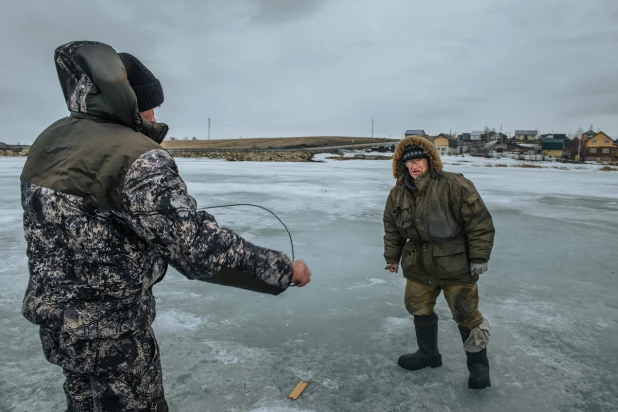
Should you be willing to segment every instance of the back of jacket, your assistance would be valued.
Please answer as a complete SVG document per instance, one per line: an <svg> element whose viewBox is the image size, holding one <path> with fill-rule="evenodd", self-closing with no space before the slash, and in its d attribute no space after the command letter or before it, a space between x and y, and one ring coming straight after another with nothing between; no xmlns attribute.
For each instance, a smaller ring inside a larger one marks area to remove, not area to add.
<svg viewBox="0 0 618 412"><path fill-rule="evenodd" d="M28 320L54 332L65 332L82 339L113 338L128 332L146 329L155 318L155 304L151 286L162 278L169 263L187 277L207 281L224 267L236 268L251 273L262 282L284 290L291 281L291 263L285 255L252 245L230 231L219 227L212 216L196 210L196 202L188 193L171 156L159 146L168 126L148 122L139 116L135 95L129 85L124 67L115 51L107 45L90 42L74 42L57 48L55 56L59 77L71 116L60 120L45 130L33 144L21 177L22 201L30 278L21 311Z"/></svg>

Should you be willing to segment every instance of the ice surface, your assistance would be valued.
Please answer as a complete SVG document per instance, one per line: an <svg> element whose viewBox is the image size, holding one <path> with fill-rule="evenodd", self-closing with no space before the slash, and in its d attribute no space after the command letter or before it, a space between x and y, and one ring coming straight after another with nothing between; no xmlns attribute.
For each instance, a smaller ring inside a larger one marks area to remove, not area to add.
<svg viewBox="0 0 618 412"><path fill-rule="evenodd" d="M457 328L442 297L437 306L440 323L439 337L444 366L410 373L396 366L398 355L415 349L412 320L403 306L404 278L385 271L382 255L382 209L393 180L390 161L346 160L321 163L260 163L178 159L180 171L200 206L235 203L254 203L273 209L289 227L294 239L297 258L306 259L314 274L311 285L274 297L189 281L173 270L155 289L159 314L154 325L161 348L166 395L173 411L299 412L304 411L618 411L618 172L600 172L595 165L569 170L483 166L487 163L517 163L509 159L478 159L444 156L446 170L463 173L474 182L494 216L497 234L489 272L480 280L481 310L491 325L491 340L488 348L493 386L485 391L467 390L465 358ZM0 200L0 411L61 411L64 407L62 371L44 360L36 328L20 316L21 302L28 278L20 211L19 176L24 159L0 158ZM255 243L290 252L289 238L277 220L262 210L243 207L211 210L221 225L234 228ZM311 383L297 401L285 399L301 378Z"/></svg>

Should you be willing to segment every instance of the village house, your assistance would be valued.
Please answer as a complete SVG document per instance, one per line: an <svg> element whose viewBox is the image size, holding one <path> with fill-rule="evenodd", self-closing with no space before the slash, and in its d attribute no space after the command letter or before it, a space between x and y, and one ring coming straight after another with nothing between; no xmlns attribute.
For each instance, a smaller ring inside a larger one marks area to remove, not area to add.
<svg viewBox="0 0 618 412"><path fill-rule="evenodd" d="M457 136L457 140L460 141L470 141L471 139L471 134L469 133L462 133Z"/></svg>
<svg viewBox="0 0 618 412"><path fill-rule="evenodd" d="M541 145L542 155L546 157L558 158L558 159L562 158L563 154L565 141L564 139L550 138L542 139Z"/></svg>
<svg viewBox="0 0 618 412"><path fill-rule="evenodd" d="M433 142L438 151L441 155L448 154L459 154L457 140L453 138L450 135L443 133L433 137Z"/></svg>
<svg viewBox="0 0 618 412"><path fill-rule="evenodd" d="M541 139L554 139L569 140L568 136L565 134L549 133L551 134L545 134L541 135Z"/></svg>
<svg viewBox="0 0 618 412"><path fill-rule="evenodd" d="M457 150L458 154L466 153L469 152L472 144L472 142L468 141L458 140L457 143Z"/></svg>
<svg viewBox="0 0 618 412"><path fill-rule="evenodd" d="M426 134L424 130L420 129L408 129L410 130L406 130L404 134L404 137L406 137L414 135L425 136Z"/></svg>
<svg viewBox="0 0 618 412"><path fill-rule="evenodd" d="M472 131L470 134L470 140L473 141L480 141L484 133L483 131Z"/></svg>
<svg viewBox="0 0 618 412"><path fill-rule="evenodd" d="M538 134L537 130L516 130L515 133L515 139L522 141L526 141L537 140L537 136Z"/></svg>
<svg viewBox="0 0 618 412"><path fill-rule="evenodd" d="M606 134L601 131L595 133L594 131L589 131L582 134L582 140L584 147L584 158L588 161L618 161L618 144Z"/></svg>
<svg viewBox="0 0 618 412"><path fill-rule="evenodd" d="M497 143L493 145L493 149L495 152L496 153L500 153L500 154L504 153L508 151L508 144L506 143Z"/></svg>

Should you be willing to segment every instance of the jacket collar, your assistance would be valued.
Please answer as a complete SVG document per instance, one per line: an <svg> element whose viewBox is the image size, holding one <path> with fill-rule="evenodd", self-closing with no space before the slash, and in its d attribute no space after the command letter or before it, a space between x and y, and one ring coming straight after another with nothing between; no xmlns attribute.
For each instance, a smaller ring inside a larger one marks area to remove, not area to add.
<svg viewBox="0 0 618 412"><path fill-rule="evenodd" d="M148 137L154 141L158 144L161 144L165 137L169 129L168 125L164 123L159 123L151 122L145 119L142 119L142 123L141 132Z"/></svg>
<svg viewBox="0 0 618 412"><path fill-rule="evenodd" d="M143 118L141 124L140 132L154 141L158 144L161 144L165 137L169 129L168 125L164 123L159 123L151 122ZM72 112L70 116L77 119L84 119L98 122L109 123L116 123L111 121L102 119L96 116L91 115L86 113L76 112Z"/></svg>
<svg viewBox="0 0 618 412"><path fill-rule="evenodd" d="M416 186L419 193L423 191L427 186L431 180L432 176L431 177L432 171L428 170L422 174L414 180ZM410 173L406 170L405 172L401 174L397 180L397 185L407 190L405 183L405 176Z"/></svg>

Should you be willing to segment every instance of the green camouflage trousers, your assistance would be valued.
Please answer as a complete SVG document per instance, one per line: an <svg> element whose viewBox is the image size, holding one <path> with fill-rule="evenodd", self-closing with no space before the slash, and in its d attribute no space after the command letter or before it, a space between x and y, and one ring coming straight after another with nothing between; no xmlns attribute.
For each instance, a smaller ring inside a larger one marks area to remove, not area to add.
<svg viewBox="0 0 618 412"><path fill-rule="evenodd" d="M405 306L409 313L416 316L429 315L433 314L437 298L442 290L443 292L453 317L457 324L468 329L472 329L482 323L483 317L478 308L479 297L476 283L471 284L449 285L431 285L407 280L405 291Z"/></svg>
<svg viewBox="0 0 618 412"><path fill-rule="evenodd" d="M135 412L139 411L150 412L168 412L168 407L164 398L159 349L152 329L125 335L115 339L82 340L65 333L57 333L41 327L40 335L45 356L47 360L62 367L66 380L64 387L69 412Z"/></svg>

